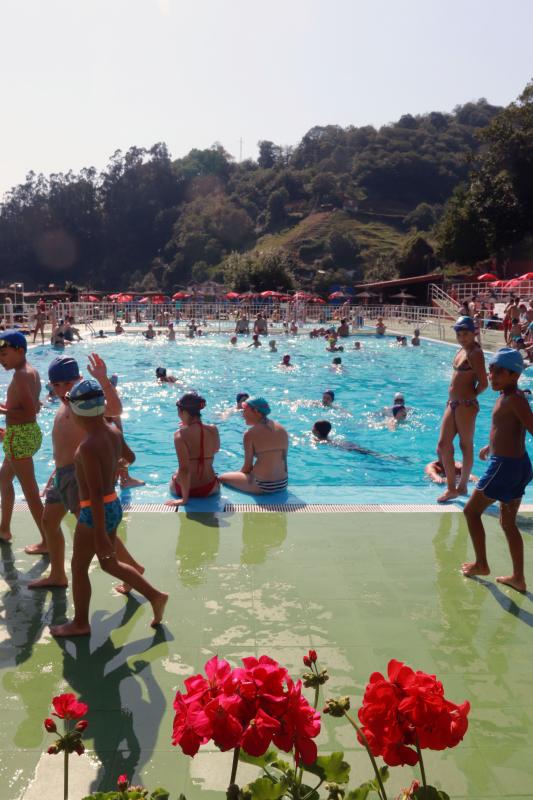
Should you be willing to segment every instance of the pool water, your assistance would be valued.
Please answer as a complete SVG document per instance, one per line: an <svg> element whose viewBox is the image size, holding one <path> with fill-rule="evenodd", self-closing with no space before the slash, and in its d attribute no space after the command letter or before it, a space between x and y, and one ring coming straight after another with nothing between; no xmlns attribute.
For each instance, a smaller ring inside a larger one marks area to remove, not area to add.
<svg viewBox="0 0 533 800"><path fill-rule="evenodd" d="M424 465L433 459L450 377L453 347L425 340L419 348L398 348L394 337L364 336L361 351L353 350L353 337L345 341L345 353L327 353L324 340L312 340L303 334L278 340L278 353L270 353L266 342L260 349L248 348L249 338L240 339L237 347L230 346L228 336L215 334L203 338L171 342L159 338L150 342L136 334L96 341L85 340L70 347L68 353L79 360L82 373L87 376L87 355L95 349L106 361L109 373L117 372L124 409L123 418L125 437L138 457L131 474L144 479L147 485L131 493L135 502L162 502L167 496L168 479L177 466L172 436L178 424L175 402L183 391L197 389L208 401L202 418L219 426L222 447L214 462L217 472L240 469L243 461L242 438L245 428L241 413L227 413L235 404L235 395L240 391L266 396L272 408L271 417L285 426L290 434L289 471L291 487L315 485L323 488L322 502L327 502L327 487L424 486ZM39 483L44 483L53 467L50 434L57 403L46 404L38 418L44 432L44 444L35 462ZM343 443L353 442L375 452L373 456L321 444L317 445L309 431L317 419L328 419L333 426L332 438ZM491 409L496 395L489 389L480 399L481 408L476 425L475 451L488 442ZM410 416L395 430L390 430L382 410L392 405L394 393L403 391ZM48 345L31 348L28 356L46 382L47 365L58 354ZM162 365L185 385L156 384L155 368ZM335 408L327 409L319 405L323 390L330 388L335 392ZM295 368L289 370L279 367L282 354L290 353ZM11 375L4 372L0 375L0 397L4 396ZM342 370L334 369L331 364L334 354L342 357ZM483 470L483 465L476 459L474 470L478 476ZM524 377L520 384L524 388L532 382Z"/></svg>

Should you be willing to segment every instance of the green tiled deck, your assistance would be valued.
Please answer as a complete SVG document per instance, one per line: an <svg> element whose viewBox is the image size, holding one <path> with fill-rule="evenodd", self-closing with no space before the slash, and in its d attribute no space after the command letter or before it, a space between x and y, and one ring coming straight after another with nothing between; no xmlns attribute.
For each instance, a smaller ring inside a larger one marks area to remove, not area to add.
<svg viewBox="0 0 533 800"><path fill-rule="evenodd" d="M170 745L173 695L185 676L199 670L214 652L233 662L245 655L269 653L298 675L302 656L311 645L331 674L325 695L350 694L356 708L370 672L384 669L392 656L439 676L451 700L472 702L470 729L462 745L450 752L426 754L426 766L432 781L443 786L453 798L532 798L533 680L533 597L501 588L491 579L477 582L463 578L457 569L470 552L465 524L461 514L192 514L130 514L122 529L133 554L146 565L148 578L171 594L165 629L154 635L149 626L149 609L132 597L127 600L113 592L110 577L93 567L92 638L57 643L50 637L47 625L62 620L70 605L70 592L32 592L25 584L46 569L46 561L25 556L21 548L34 538L28 513L15 516L13 548L2 546L2 637L0 645L0 795L3 800L56 798L62 772L61 759L42 754L53 739L41 726L54 693L71 689L90 705L90 726L85 735L90 757L72 757L73 800L77 800L90 788L114 788L117 776L124 772L149 786L166 785L174 799L183 791L188 799L220 797L229 777L229 755L209 750L190 760ZM370 776L370 765L347 725L325 718L320 740L323 750L344 749L353 768L353 785ZM489 552L495 575L509 568L507 550L495 518L488 518ZM524 515L520 523L526 539L526 556L533 585L533 517ZM411 769L393 769L389 796L412 779ZM241 781L251 776L250 768L242 768Z"/></svg>

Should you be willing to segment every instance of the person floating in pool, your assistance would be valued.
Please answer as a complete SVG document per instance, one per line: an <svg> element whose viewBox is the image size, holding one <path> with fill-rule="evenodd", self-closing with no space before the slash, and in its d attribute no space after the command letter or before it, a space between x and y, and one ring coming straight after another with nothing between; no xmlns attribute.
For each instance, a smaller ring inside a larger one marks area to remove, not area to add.
<svg viewBox="0 0 533 800"><path fill-rule="evenodd" d="M344 368L342 364L342 358L338 356L333 358L331 363L330 370L339 373L344 372Z"/></svg>
<svg viewBox="0 0 533 800"><path fill-rule="evenodd" d="M230 337L230 342L229 340L230 345L235 346L237 345L238 341L237 336L234 335Z"/></svg>
<svg viewBox="0 0 533 800"><path fill-rule="evenodd" d="M278 352L278 350L276 344L276 340L270 340L269 343L269 352Z"/></svg>
<svg viewBox="0 0 533 800"><path fill-rule="evenodd" d="M93 557L97 555L101 568L141 594L150 602L153 612L152 627L158 626L162 621L168 595L154 588L132 565L133 560L123 544L118 545L117 529L122 517L122 508L114 488L119 459L126 458L129 464L134 462L135 456L126 444L119 430L106 422L104 417L105 403L104 391L96 380L85 380L78 383L65 397L77 422L85 434L76 452L75 463L81 510L75 530L72 563L74 619L66 624L51 627L52 636L67 637L90 635L91 630L89 620L89 608L91 593L89 570Z"/></svg>
<svg viewBox="0 0 533 800"><path fill-rule="evenodd" d="M30 511L42 539L38 544L25 546L25 553L38 554L46 553L47 549L41 520L43 508L35 475L33 458L40 449L42 441L42 432L36 420L42 406L39 399L41 386L39 372L26 360L27 344L25 335L16 329L0 331L0 364L7 371L13 370L13 376L8 388L5 402L0 404L0 414L6 417L6 426L3 436L4 460L0 470L0 498L1 502L0 541L9 542L12 538L11 523L15 497L13 482L17 477Z"/></svg>
<svg viewBox="0 0 533 800"><path fill-rule="evenodd" d="M325 351L332 352L343 352L345 347L341 345L337 345L337 340L336 335L333 335L328 338L328 344Z"/></svg>
<svg viewBox="0 0 533 800"><path fill-rule="evenodd" d="M361 350L361 342L359 341L355 341L354 344L353 349L356 350Z"/></svg>
<svg viewBox="0 0 533 800"><path fill-rule="evenodd" d="M392 430L396 430L400 424L406 421L407 417L407 409L403 403L397 403L392 406L391 411L391 417L388 421L388 427Z"/></svg>
<svg viewBox="0 0 533 800"><path fill-rule="evenodd" d="M243 408L243 403L251 396L246 392L239 392L236 396L236 404L233 406L228 408L220 413L221 419L227 419L232 415L236 413L242 412Z"/></svg>
<svg viewBox="0 0 533 800"><path fill-rule="evenodd" d="M427 464L424 470L425 474L429 477L431 481L437 484L446 484L446 479L444 469L441 460L436 460ZM459 478L462 471L462 463L458 461L455 461L455 467L456 477ZM471 474L468 481L474 482L478 480L478 479L475 475Z"/></svg>
<svg viewBox="0 0 533 800"><path fill-rule="evenodd" d="M291 362L291 357L289 354L285 354L282 358L281 363L280 361L280 366L286 368L293 368L294 366Z"/></svg>
<svg viewBox="0 0 533 800"><path fill-rule="evenodd" d="M313 426L311 432L318 443L325 443L343 450L381 457L380 453L364 448L353 442L347 441L340 439L330 439L329 435L332 429L331 423L327 420L317 420Z"/></svg>
<svg viewBox="0 0 533 800"><path fill-rule="evenodd" d="M201 412L206 405L205 399L193 391L183 395L176 403L181 425L173 436L178 462L178 470L171 478L169 489L175 499L167 501L165 505L174 506L186 505L190 498L206 497L220 492L220 484L213 467L214 456L220 450L220 441L217 426L210 424L204 424L201 417Z"/></svg>
<svg viewBox="0 0 533 800"><path fill-rule="evenodd" d="M420 331L418 328L414 330L414 334L411 340L411 345L414 346L420 346Z"/></svg>
<svg viewBox="0 0 533 800"><path fill-rule="evenodd" d="M160 366L155 369L156 378L158 383L168 383L173 384L178 382L178 378L172 375L167 374L167 368Z"/></svg>
<svg viewBox="0 0 533 800"><path fill-rule="evenodd" d="M453 373L449 388L449 396L443 416L437 450L438 456L445 469L447 489L436 501L445 502L467 494L467 486L473 463L473 445L476 417L479 410L478 396L488 387L488 381L485 366L483 351L475 339L475 326L471 317L461 316L454 326L458 342L461 346L453 361ZM458 483L456 484L454 449L454 440L457 434L460 438L460 445L463 456L463 469Z"/></svg>
<svg viewBox="0 0 533 800"><path fill-rule="evenodd" d="M151 340L155 338L156 337L156 333L153 327L153 323L149 323L146 331L143 331L143 335L147 340Z"/></svg>
<svg viewBox="0 0 533 800"><path fill-rule="evenodd" d="M240 491L252 494L262 495L285 490L288 484L287 455L289 443L287 431L280 424L269 419L270 407L267 401L260 396L246 399L243 405L243 417L249 428L244 435L244 463L241 471L224 473L219 477L222 483Z"/></svg>
<svg viewBox="0 0 533 800"><path fill-rule="evenodd" d="M253 334L252 339L252 341L250 345L248 345L249 349L251 347L255 348L263 346L259 338L259 334Z"/></svg>
<svg viewBox="0 0 533 800"><path fill-rule="evenodd" d="M493 410L490 434L490 444L481 449L479 456L482 460L489 460L489 465L465 507L464 512L475 553L475 561L463 563L462 571L465 576L488 575L490 571L486 553L485 534L482 518L483 512L497 500L500 504L500 520L510 552L513 570L511 575L497 577L496 581L522 592L527 591L524 569L524 548L522 536L516 524L516 517L526 488L533 478L533 470L525 445L525 432L533 433L533 416L527 399L516 385L525 365L519 351L506 347L497 351L488 362L491 386L499 395Z"/></svg>

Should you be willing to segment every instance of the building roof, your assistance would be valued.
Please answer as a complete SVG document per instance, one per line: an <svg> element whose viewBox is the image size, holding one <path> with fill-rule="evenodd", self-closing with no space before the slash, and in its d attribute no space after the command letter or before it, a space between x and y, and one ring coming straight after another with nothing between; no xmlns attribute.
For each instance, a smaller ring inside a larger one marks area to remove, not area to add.
<svg viewBox="0 0 533 800"><path fill-rule="evenodd" d="M433 273L407 278L396 279L392 280L378 281L367 283L359 283L354 286L355 290L378 289L384 291L390 289L394 289L408 285L413 286L417 284L438 283L443 281L444 275L440 273Z"/></svg>

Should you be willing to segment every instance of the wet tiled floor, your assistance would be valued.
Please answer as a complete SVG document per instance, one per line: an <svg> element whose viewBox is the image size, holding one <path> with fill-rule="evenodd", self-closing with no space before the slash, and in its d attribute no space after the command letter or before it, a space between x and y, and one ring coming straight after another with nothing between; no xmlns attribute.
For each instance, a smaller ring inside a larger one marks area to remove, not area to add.
<svg viewBox="0 0 533 800"><path fill-rule="evenodd" d="M71 690L89 704L89 727L84 736L90 757L73 757L71 768L75 788L70 798L77 800L90 788L112 788L121 772L150 787L165 785L174 799L183 791L188 799L220 797L229 779L230 756L209 749L192 760L170 745L175 690L215 652L234 663L246 655L266 653L280 660L296 677L302 668L301 656L312 646L331 676L324 696L350 695L355 709L371 671L384 671L390 657L404 660L412 666L438 675L452 701L471 701L470 728L463 743L453 751L426 754L428 776L455 798L533 798L531 743L533 736L533 597L499 587L492 578L481 581L464 580L457 569L470 553L466 528L461 514L130 514L121 530L134 555L146 565L148 578L171 594L164 628L155 634L149 627L149 608L138 598L125 599L113 591L111 578L93 567L92 637L60 642L49 636L48 624L62 620L72 607L70 591L37 592L27 589L27 582L45 570L47 561L24 555L23 546L34 539L29 514L20 513L14 520L14 546L1 546L2 634L0 644L0 797L6 800L56 797L50 787L61 778L61 759L43 754L53 739L41 725L55 693ZM324 751L343 749L350 764L354 786L371 775L368 762L347 725L325 717L320 743ZM494 516L487 523L491 564L496 575L508 569L508 552ZM521 516L531 580L533 585L533 515ZM411 782L411 769L393 769L389 796ZM255 773L245 766L239 775L243 783ZM67 539L72 539L72 523L68 524Z"/></svg>

